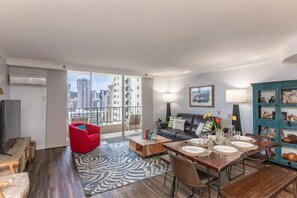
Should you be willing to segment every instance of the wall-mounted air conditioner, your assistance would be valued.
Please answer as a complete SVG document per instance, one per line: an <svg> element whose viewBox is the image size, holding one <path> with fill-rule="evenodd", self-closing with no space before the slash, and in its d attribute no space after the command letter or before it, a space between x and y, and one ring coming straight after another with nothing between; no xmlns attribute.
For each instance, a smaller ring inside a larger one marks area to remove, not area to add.
<svg viewBox="0 0 297 198"><path fill-rule="evenodd" d="M11 74L10 73L9 78L10 85L24 85L41 86L46 86L46 77L44 76L28 76L15 74Z"/></svg>

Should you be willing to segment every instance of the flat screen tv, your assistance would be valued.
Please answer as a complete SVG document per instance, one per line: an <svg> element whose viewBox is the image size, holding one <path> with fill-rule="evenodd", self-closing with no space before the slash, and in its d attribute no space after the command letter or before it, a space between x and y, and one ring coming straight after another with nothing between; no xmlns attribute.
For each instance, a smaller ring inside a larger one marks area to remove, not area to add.
<svg viewBox="0 0 297 198"><path fill-rule="evenodd" d="M21 105L21 101L19 100L2 100L0 103L0 154L7 153L11 147L15 144L16 140L20 135L20 121Z"/></svg>

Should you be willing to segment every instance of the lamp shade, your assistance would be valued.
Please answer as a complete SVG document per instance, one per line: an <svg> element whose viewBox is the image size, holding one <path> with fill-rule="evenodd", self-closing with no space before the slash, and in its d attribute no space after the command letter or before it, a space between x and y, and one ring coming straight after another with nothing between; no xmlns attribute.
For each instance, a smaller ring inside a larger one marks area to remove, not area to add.
<svg viewBox="0 0 297 198"><path fill-rule="evenodd" d="M175 94L163 94L163 102L170 103L171 102L175 102L177 99L177 95Z"/></svg>
<svg viewBox="0 0 297 198"><path fill-rule="evenodd" d="M226 102L229 103L243 103L247 102L247 90L243 89L239 89L235 90L226 90Z"/></svg>
<svg viewBox="0 0 297 198"><path fill-rule="evenodd" d="M0 95L3 95L4 93L3 89L0 87Z"/></svg>

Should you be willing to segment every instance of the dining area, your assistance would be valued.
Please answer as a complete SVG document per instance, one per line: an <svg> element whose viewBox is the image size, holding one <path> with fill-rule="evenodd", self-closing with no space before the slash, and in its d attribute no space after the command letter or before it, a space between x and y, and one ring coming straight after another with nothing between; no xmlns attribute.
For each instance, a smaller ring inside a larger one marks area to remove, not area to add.
<svg viewBox="0 0 297 198"><path fill-rule="evenodd" d="M242 135L239 133L222 133L220 136L207 133L199 138L195 138L183 141L164 143L163 146L168 152L168 162L171 166L172 171L174 176L170 193L170 197L174 197L180 183L186 186L191 192L190 197L194 197L198 194L201 197L213 197L216 191L216 197L273 197L277 195L282 191L290 186L293 197L297 197L296 185L297 173L292 170L271 164L269 160L274 154L273 149L282 145L267 138L263 136L251 134ZM253 173L246 173L246 166L249 166L249 161L261 164ZM234 171L234 166L237 169ZM221 181L224 177L224 182Z"/></svg>

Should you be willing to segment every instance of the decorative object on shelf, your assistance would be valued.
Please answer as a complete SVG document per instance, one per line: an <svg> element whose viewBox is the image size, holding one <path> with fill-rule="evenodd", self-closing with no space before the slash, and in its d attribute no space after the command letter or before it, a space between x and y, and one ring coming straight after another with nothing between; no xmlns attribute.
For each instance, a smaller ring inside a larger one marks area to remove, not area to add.
<svg viewBox="0 0 297 198"><path fill-rule="evenodd" d="M276 103L275 102L275 96L271 96L270 100L269 98L269 103L272 104Z"/></svg>
<svg viewBox="0 0 297 198"><path fill-rule="evenodd" d="M239 107L239 103L243 103L247 102L247 90L243 89L240 89L236 90L226 90L226 102L229 103L233 103L233 115L236 116L237 119L232 121L232 125L235 125L235 130L238 131L242 131L241 127L240 112Z"/></svg>
<svg viewBox="0 0 297 198"><path fill-rule="evenodd" d="M275 139L276 138L276 134L275 129L272 129L268 127L262 127L261 131L260 132L261 137L262 136L266 136L272 139Z"/></svg>
<svg viewBox="0 0 297 198"><path fill-rule="evenodd" d="M297 116L293 115L294 114L289 114L287 117L287 121L297 121Z"/></svg>
<svg viewBox="0 0 297 198"><path fill-rule="evenodd" d="M210 85L206 86L202 86L190 87L189 90L189 103L190 107L214 107L214 85Z"/></svg>
<svg viewBox="0 0 297 198"><path fill-rule="evenodd" d="M282 103L287 104L297 104L297 89L283 89L282 92Z"/></svg>
<svg viewBox="0 0 297 198"><path fill-rule="evenodd" d="M267 119L274 119L273 112L272 114L268 112L264 111L262 118Z"/></svg>
<svg viewBox="0 0 297 198"><path fill-rule="evenodd" d="M177 99L177 95L175 94L165 93L167 94L163 94L163 102L167 103L166 114L166 121L169 121L169 117L171 116L171 110L170 103L175 102Z"/></svg>
<svg viewBox="0 0 297 198"><path fill-rule="evenodd" d="M282 140L283 142L288 143L295 143L296 145L297 141L297 136L294 134L288 134L287 137L283 137Z"/></svg>
<svg viewBox="0 0 297 198"><path fill-rule="evenodd" d="M261 97L259 102L262 103L267 103L265 97Z"/></svg>
<svg viewBox="0 0 297 198"><path fill-rule="evenodd" d="M290 161L297 162L297 155L294 153L283 153L282 155L282 159L283 158Z"/></svg>
<svg viewBox="0 0 297 198"><path fill-rule="evenodd" d="M281 119L283 120L287 120L287 112L281 112Z"/></svg>

